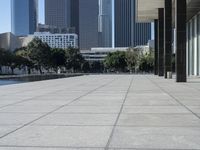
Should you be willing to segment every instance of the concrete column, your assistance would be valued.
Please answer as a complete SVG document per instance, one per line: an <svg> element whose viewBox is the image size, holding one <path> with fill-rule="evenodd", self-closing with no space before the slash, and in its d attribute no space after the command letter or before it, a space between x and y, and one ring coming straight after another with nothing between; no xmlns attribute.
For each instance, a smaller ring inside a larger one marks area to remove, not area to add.
<svg viewBox="0 0 200 150"><path fill-rule="evenodd" d="M154 60L154 74L157 75L158 75L158 21L156 18L154 21L154 39L155 45Z"/></svg>
<svg viewBox="0 0 200 150"><path fill-rule="evenodd" d="M167 77L167 72L172 72L172 1L170 0L165 0L164 17L164 75L166 79Z"/></svg>
<svg viewBox="0 0 200 150"><path fill-rule="evenodd" d="M175 17L176 35L176 81L179 82L185 82L187 81L186 72L186 13L187 7L186 0L175 0Z"/></svg>
<svg viewBox="0 0 200 150"><path fill-rule="evenodd" d="M159 14L158 25L158 36L159 34L158 39L158 75L160 76L164 76L164 10L163 8L159 8L158 10Z"/></svg>

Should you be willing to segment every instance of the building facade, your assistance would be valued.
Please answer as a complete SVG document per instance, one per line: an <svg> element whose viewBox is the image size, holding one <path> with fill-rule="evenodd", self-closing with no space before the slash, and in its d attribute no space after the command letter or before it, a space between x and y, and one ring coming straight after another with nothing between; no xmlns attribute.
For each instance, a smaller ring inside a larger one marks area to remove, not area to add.
<svg viewBox="0 0 200 150"><path fill-rule="evenodd" d="M42 42L44 42L48 44L51 48L59 48L66 49L70 47L77 48L78 48L78 35L74 34L52 34L48 32L35 32L33 36L35 37L33 38L38 38L42 40Z"/></svg>
<svg viewBox="0 0 200 150"><path fill-rule="evenodd" d="M174 0L173 2L168 0L161 0L159 3L155 0L137 0L137 17L138 21L154 21L155 29L155 71L155 75L163 76L167 79L167 72L172 72L172 52L173 54L172 46L175 50L176 82L187 82L187 76L200 76L200 0ZM146 3L146 6L144 7L143 3Z"/></svg>
<svg viewBox="0 0 200 150"><path fill-rule="evenodd" d="M79 0L71 0L71 28L72 28L76 31L73 33L75 33L79 35Z"/></svg>
<svg viewBox="0 0 200 150"><path fill-rule="evenodd" d="M108 47L99 47L97 48L93 48L90 50L85 51L87 50L85 50L81 51L81 53L85 60L86 60L90 62L96 61L103 62L109 53L120 51L125 52L128 50L128 47L121 47L117 48L116 46L116 48Z"/></svg>
<svg viewBox="0 0 200 150"><path fill-rule="evenodd" d="M187 23L187 74L193 76L199 76L200 74L200 10L199 13L198 13L191 18Z"/></svg>
<svg viewBox="0 0 200 150"><path fill-rule="evenodd" d="M33 40L33 36L29 35L29 36L20 37L15 35L10 32L6 32L8 33L4 33L0 34L0 48L2 48L6 50L14 51L15 49L27 46L29 42L31 42Z"/></svg>
<svg viewBox="0 0 200 150"><path fill-rule="evenodd" d="M83 50L89 50L93 47L98 47L98 11L99 9L98 0L80 0L79 3L79 39L80 49Z"/></svg>
<svg viewBox="0 0 200 150"><path fill-rule="evenodd" d="M45 0L45 24L47 25L56 26L60 28L70 27L71 23L71 0Z"/></svg>
<svg viewBox="0 0 200 150"><path fill-rule="evenodd" d="M64 34L71 33L75 33L75 28L73 27L68 27L60 28L56 26L47 25L43 24L38 24L37 31L38 32L49 32L53 34L57 33Z"/></svg>
<svg viewBox="0 0 200 150"><path fill-rule="evenodd" d="M151 24L149 23L137 23L136 20L136 1L134 0L115 0L115 46L118 47L134 47L140 45L144 45L148 43L148 39L149 41L151 38Z"/></svg>
<svg viewBox="0 0 200 150"><path fill-rule="evenodd" d="M99 46L102 47L111 47L112 45L112 0L99 0L99 21L98 25L99 39Z"/></svg>
<svg viewBox="0 0 200 150"><path fill-rule="evenodd" d="M36 31L37 27L38 19L38 0L11 0L11 31L14 35L18 36L22 36L30 34L32 34Z"/></svg>

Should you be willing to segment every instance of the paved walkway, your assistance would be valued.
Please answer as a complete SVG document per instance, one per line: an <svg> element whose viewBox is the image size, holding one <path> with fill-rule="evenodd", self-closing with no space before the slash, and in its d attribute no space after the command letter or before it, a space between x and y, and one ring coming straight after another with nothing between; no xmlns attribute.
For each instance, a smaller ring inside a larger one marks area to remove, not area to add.
<svg viewBox="0 0 200 150"><path fill-rule="evenodd" d="M77 150L101 150L106 149L115 150L134 150L179 149L200 149L200 79L191 79L187 84L178 84L171 80L166 80L153 76L105 75L97 76L86 76L62 79L5 86L0 87L0 150Z"/></svg>

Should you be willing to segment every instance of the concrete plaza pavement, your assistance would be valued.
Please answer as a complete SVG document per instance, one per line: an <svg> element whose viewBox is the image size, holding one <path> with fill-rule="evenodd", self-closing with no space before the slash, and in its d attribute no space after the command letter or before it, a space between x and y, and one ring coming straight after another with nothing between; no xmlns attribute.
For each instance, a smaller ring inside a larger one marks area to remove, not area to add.
<svg viewBox="0 0 200 150"><path fill-rule="evenodd" d="M173 80L167 80L155 76L147 75L90 75L70 78L10 85L4 86L0 86L0 150L60 150L64 149L69 150L131 150L163 150L170 149L179 150L188 149L195 150L200 149L200 79L197 78L189 79L188 83L177 83Z"/></svg>

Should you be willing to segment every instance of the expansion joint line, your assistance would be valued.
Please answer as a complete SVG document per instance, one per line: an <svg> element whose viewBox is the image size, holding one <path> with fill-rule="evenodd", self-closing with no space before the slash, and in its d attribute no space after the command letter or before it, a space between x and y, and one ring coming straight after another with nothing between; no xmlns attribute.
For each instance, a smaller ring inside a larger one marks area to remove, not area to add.
<svg viewBox="0 0 200 150"><path fill-rule="evenodd" d="M154 81L150 79L148 77L146 78L150 81L160 89L167 94L179 104L180 104L180 106L184 107L186 109L199 119L200 119L200 116L199 116L195 113L188 107L182 103L179 101L181 100L179 100L174 96L167 91L159 85Z"/></svg>
<svg viewBox="0 0 200 150"><path fill-rule="evenodd" d="M0 140L1 139L21 129L28 126L33 123L53 113L63 108L64 107L69 105L77 101L81 98L90 94L93 92L94 92L100 89L101 88L102 88L110 84L116 80L117 79L115 79L111 80L111 81L100 86L82 95L77 98L76 98L73 100L53 110L33 120L25 124L10 132L4 135L0 136Z"/></svg>
<svg viewBox="0 0 200 150"><path fill-rule="evenodd" d="M112 130L107 143L105 149L106 150L108 150L113 136L118 122L121 114L124 107L125 102L127 98L128 94L133 83L133 80L134 76L132 76L131 81L129 85L126 93L122 104L120 110L118 114L115 122Z"/></svg>

